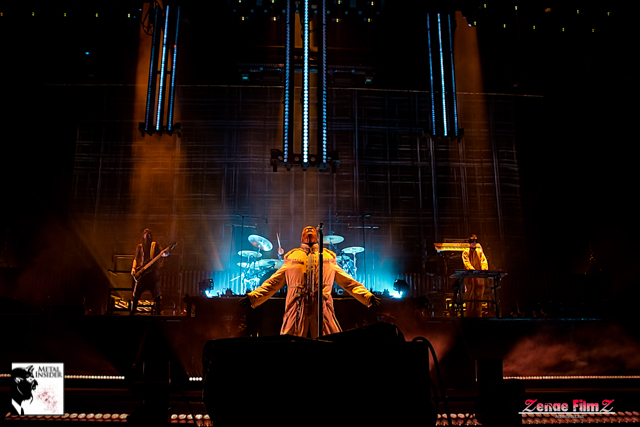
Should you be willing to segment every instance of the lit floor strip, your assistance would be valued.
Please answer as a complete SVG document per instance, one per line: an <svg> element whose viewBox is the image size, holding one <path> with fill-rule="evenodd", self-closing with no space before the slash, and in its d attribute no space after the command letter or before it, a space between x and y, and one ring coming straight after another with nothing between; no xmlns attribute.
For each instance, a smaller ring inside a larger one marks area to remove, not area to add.
<svg viewBox="0 0 640 427"><path fill-rule="evenodd" d="M504 376L503 379L507 380L511 379L524 380L564 380L587 379L594 379L598 380L611 379L640 379L640 375L594 375L592 376ZM81 379L104 380L125 380L125 376L85 375L65 375L65 379ZM202 381L203 377L189 377L189 381L194 382ZM10 378L11 374L2 373L4 374L0 374L0 378Z"/></svg>
<svg viewBox="0 0 640 427"><path fill-rule="evenodd" d="M512 376L510 377L504 376L503 379L534 380L555 380L578 379L640 379L640 375L596 375L592 376Z"/></svg>
<svg viewBox="0 0 640 427"><path fill-rule="evenodd" d="M543 414L528 414L522 416L522 424L577 424L640 423L640 412L623 412L599 413L587 415L581 415L568 413L559 415ZM5 419L14 421L23 420L33 420L52 421L56 420L67 421L89 421L112 422L122 422L127 420L129 414L73 413L60 416L10 416ZM481 425L477 420L475 414L438 414L436 426L457 425L469 425L474 426ZM194 424L200 426L211 426L212 422L208 414L171 414L169 421L173 424Z"/></svg>
<svg viewBox="0 0 640 427"><path fill-rule="evenodd" d="M77 379L98 380L125 380L125 376L100 375L64 375L64 379ZM8 374L0 374L0 378L10 378L12 374Z"/></svg>

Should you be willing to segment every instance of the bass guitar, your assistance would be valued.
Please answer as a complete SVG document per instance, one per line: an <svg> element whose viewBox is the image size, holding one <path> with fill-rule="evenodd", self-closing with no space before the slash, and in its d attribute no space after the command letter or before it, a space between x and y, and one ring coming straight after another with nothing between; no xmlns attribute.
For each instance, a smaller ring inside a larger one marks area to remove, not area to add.
<svg viewBox="0 0 640 427"><path fill-rule="evenodd" d="M138 281L148 272L152 265L160 259L166 253L172 250L177 244L177 242L173 242L169 247L165 249L159 254L154 258L145 264L134 273L133 278L137 286Z"/></svg>

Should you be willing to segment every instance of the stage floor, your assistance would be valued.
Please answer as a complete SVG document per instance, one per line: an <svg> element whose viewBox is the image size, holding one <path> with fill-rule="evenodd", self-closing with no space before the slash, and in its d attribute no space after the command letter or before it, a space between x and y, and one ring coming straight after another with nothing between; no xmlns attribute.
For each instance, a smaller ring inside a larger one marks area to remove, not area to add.
<svg viewBox="0 0 640 427"><path fill-rule="evenodd" d="M422 337L431 343L435 351L441 376L440 383L434 361L430 358L411 367L418 371L428 369L437 391L432 394L440 413L465 414L477 412L478 389L476 379L478 361L500 360L502 368L501 377L507 382L518 382L524 423L552 419L557 423L571 422L579 415L581 422L639 422L640 398L640 328L635 324L614 319L517 319L426 317L408 301L384 304L377 310L365 309L354 301L345 301L336 305L337 316L345 330L358 328L380 322L395 324L409 341ZM278 335L282 315L282 301L271 301L257 310L240 310L236 298L221 298L196 306L194 317L181 316L119 315L102 316L17 314L0 316L0 323L7 338L0 355L0 394L9 396L11 363L64 363L66 420L98 414L103 421L122 422L121 414L131 414L144 398L145 380L141 370L144 362L162 356L170 361L169 413L177 424L200 414L199 423L205 423L206 410L202 401L202 364L203 348L208 341L239 337L256 338ZM598 402L600 415L585 413L570 417L556 414L528 413L524 403L527 399L550 404L568 402L570 414L574 414L573 401ZM371 402L394 404L387 390L363 390L363 398ZM337 358L327 362L329 376L343 376L351 370L350 364ZM393 372L398 366L378 361L370 369L374 372ZM603 410L603 400L613 400L614 414ZM212 369L239 371L249 367L227 365ZM249 392L237 398L250 402L255 397ZM249 358L258 363L262 355L257 353ZM447 405L442 398L441 383L444 387ZM465 424L472 425L478 420L471 419ZM368 364L366 355L360 363Z"/></svg>

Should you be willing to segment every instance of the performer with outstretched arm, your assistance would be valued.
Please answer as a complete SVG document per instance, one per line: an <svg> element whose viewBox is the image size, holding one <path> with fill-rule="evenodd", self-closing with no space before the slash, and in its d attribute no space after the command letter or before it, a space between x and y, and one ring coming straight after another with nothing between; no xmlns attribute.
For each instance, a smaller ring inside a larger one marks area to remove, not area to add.
<svg viewBox="0 0 640 427"><path fill-rule="evenodd" d="M287 288L287 293L281 334L317 338L318 332L318 312L317 293L312 290L318 285L318 261L319 249L317 231L314 227L308 226L303 229L301 239L301 246L288 252L284 257L284 265L260 286L246 295L240 301L241 306L254 308L265 302L286 284ZM343 331L342 330L335 315L331 291L334 281L357 300L368 307L380 305L380 299L344 271L341 267L337 265L335 252L323 249L323 304L322 309L323 315L322 336Z"/></svg>

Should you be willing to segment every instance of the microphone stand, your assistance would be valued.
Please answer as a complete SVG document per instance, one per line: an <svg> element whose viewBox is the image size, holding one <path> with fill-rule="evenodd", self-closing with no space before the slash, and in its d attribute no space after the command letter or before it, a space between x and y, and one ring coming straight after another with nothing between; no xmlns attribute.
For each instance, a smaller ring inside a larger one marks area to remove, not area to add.
<svg viewBox="0 0 640 427"><path fill-rule="evenodd" d="M323 289L324 285L323 264L323 223L320 223L317 228L318 234L319 245L318 266L318 287L317 291L318 307L318 338L322 336L323 326Z"/></svg>
<svg viewBox="0 0 640 427"><path fill-rule="evenodd" d="M262 217L248 215L244 215L236 214L236 217L241 218L242 222L240 226L241 228L240 251L241 254L244 241L244 228L252 228L257 231L257 223L252 226L245 226L244 224L245 218L256 219L264 219L268 224L268 216L266 215ZM243 271L243 267L240 265L240 276L242 276ZM240 254L240 263L242 263L244 258ZM244 286L244 278L242 282L241 286ZM247 267L249 263L249 259L247 259ZM246 289L242 289L242 292L246 292Z"/></svg>

